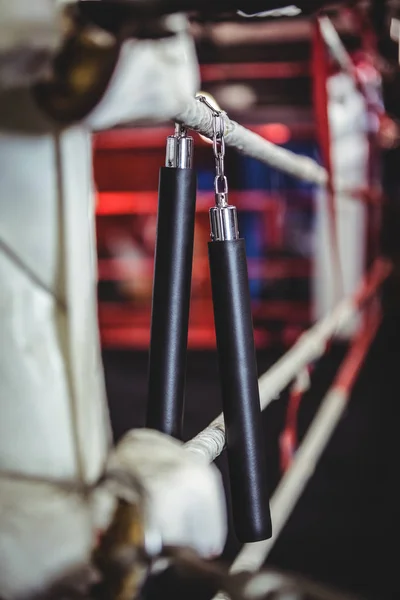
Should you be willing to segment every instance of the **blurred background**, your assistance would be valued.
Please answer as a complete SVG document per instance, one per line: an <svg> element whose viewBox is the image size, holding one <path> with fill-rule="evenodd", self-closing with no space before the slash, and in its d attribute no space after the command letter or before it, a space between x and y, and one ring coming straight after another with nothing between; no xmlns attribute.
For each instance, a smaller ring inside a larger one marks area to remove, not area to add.
<svg viewBox="0 0 400 600"><path fill-rule="evenodd" d="M394 408L398 400L397 372L400 355L396 277L387 284L384 301L387 314L355 389L346 417L341 423L312 480L267 562L373 599L400 598L395 565L398 494L394 480L398 462L397 431ZM153 127L124 128L94 135L94 172L97 189L97 223L99 319L108 396L115 439L119 439L128 428L144 426L154 249L156 231L158 171L164 163L166 137L174 132L171 123ZM315 188L228 149L225 166L230 188L230 202L238 207L240 231L246 241L259 374L275 362L313 322L312 267L315 226ZM311 61L311 20L301 18L267 21L256 19L192 23L200 65L202 90L211 93L230 117L284 148L320 161L320 151L313 107ZM211 147L197 136L195 140L195 165L198 175L198 191L188 358L184 436L188 440L221 411L221 406L207 254L209 235L208 209L213 205L214 164ZM386 108L393 119L391 129L383 140L377 159L386 197L380 248L393 258L398 256L398 194L400 163L396 115L400 111L398 73L388 67L384 82ZM304 434L345 353L346 342L334 344L314 370L312 389L305 394L299 414L299 436ZM264 413L265 438L273 488L280 479L278 446L287 404L287 392ZM360 50L360 34L345 17L335 23L350 53ZM387 65L397 60L397 45L377 39L379 50ZM231 560L240 547L231 533L223 559ZM202 596L207 590L189 590L180 586L179 595ZM226 467L224 455L217 461L226 480ZM378 2L374 15L378 27L382 18Z"/></svg>

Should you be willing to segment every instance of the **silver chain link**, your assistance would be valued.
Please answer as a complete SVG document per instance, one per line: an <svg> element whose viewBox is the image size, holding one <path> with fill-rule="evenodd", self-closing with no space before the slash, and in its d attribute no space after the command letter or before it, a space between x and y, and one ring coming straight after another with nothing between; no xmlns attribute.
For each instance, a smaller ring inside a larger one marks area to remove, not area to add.
<svg viewBox="0 0 400 600"><path fill-rule="evenodd" d="M228 192L228 183L225 174L225 167L224 163L225 155L225 140L224 133L225 125L224 118L225 112L217 110L210 104L204 96L197 96L198 100L204 103L207 107L211 109L213 116L213 136L212 140L214 157L216 166L216 176L214 182L215 194L221 197L222 201L225 202L225 196Z"/></svg>

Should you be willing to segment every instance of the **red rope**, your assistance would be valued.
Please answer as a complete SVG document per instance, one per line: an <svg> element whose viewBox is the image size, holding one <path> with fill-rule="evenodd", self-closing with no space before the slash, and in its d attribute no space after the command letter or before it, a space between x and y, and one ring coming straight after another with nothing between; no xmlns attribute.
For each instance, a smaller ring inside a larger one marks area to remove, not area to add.
<svg viewBox="0 0 400 600"><path fill-rule="evenodd" d="M363 323L359 332L353 339L350 349L344 361L339 370L338 374L332 387L341 389L349 397L364 363L367 353L380 325L381 319L381 312L379 303L371 305L366 311ZM299 444L298 433L298 414L303 397L306 390L296 382L291 389L288 406L285 427L280 437L280 464L281 472L284 473L291 465L293 461Z"/></svg>
<svg viewBox="0 0 400 600"><path fill-rule="evenodd" d="M336 223L336 213L331 152L331 139L329 119L329 101L327 82L331 73L325 45L318 20L314 26L312 61L312 69L314 85L314 103L319 143L323 162L328 174L328 183L327 187L333 254L336 263L335 273L339 285L335 293L340 294L342 282ZM365 358L366 354L375 335L381 319L379 303L368 306L363 315L363 323L360 330L352 340L350 350L335 380L334 387L341 387L349 396ZM290 391L284 428L280 437L280 464L282 472L286 471L293 460L298 444L298 414L303 396L308 387L312 366L308 365L297 377ZM374 135L370 133L369 140L368 173L369 185L367 189L355 189L350 192L352 197L366 203L369 214L368 230L371 237L377 208L383 204L383 194L373 184L373 161L375 157L376 140ZM366 302L371 299L390 272L391 265L382 259L376 259L370 271L365 277L353 299L355 305L361 309ZM351 71L356 87L363 96L370 115L374 114L380 119L385 118L384 112L369 91L362 73L362 67L353 63L354 67ZM368 30L363 39L363 47L372 55L376 49L374 45L375 41ZM374 232L369 258L375 259L378 247L376 233Z"/></svg>
<svg viewBox="0 0 400 600"><path fill-rule="evenodd" d="M340 387L350 394L352 388L360 370L366 353L379 325L381 317L379 303L375 296L380 287L392 270L391 262L381 258L377 258L370 271L366 274L353 298L354 305L361 310L371 299L376 302L367 305L363 316L363 324L360 331L353 339L350 350L337 376L335 386ZM313 365L307 365L306 372L302 371L296 379L290 391L286 415L285 425L279 439L280 453L280 468L283 473L289 468L293 460L299 443L298 434L298 415L302 400L307 389ZM328 340L325 351L329 350L332 340Z"/></svg>
<svg viewBox="0 0 400 600"><path fill-rule="evenodd" d="M280 436L279 442L280 446L280 463L281 471L284 472L289 468L293 460L298 444L298 433L297 428L298 418L298 414L303 396L309 387L310 377L312 368L310 364L304 370L300 372L290 391L286 414L285 426Z"/></svg>
<svg viewBox="0 0 400 600"><path fill-rule="evenodd" d="M338 373L333 387L342 390L349 397L356 382L366 357L367 353L380 325L382 315L379 305L375 304L370 307L364 318L364 322L359 333L355 336L348 354Z"/></svg>

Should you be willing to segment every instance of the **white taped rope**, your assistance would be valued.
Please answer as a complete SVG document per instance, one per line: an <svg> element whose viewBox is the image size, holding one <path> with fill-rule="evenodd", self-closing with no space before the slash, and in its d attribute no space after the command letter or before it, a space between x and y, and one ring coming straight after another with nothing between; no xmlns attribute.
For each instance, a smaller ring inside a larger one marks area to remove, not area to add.
<svg viewBox="0 0 400 600"><path fill-rule="evenodd" d="M296 154L279 146L273 144L257 134L233 121L225 113L224 117L225 125L225 144L246 155L256 159L292 176L321 186L326 185L328 178L327 170L310 158ZM213 128L212 111L202 102L192 98L188 103L184 111L175 116L175 120L190 129L194 130L207 137L212 138L213 134Z"/></svg>
<svg viewBox="0 0 400 600"><path fill-rule="evenodd" d="M190 441L185 444L185 449L197 454L201 458L210 463L214 461L222 452L225 446L225 426L222 412L205 430L201 432Z"/></svg>
<svg viewBox="0 0 400 600"><path fill-rule="evenodd" d="M318 20L323 39L332 56L343 71L355 78L354 65L351 57L347 51L338 33L331 20L326 16L321 16Z"/></svg>

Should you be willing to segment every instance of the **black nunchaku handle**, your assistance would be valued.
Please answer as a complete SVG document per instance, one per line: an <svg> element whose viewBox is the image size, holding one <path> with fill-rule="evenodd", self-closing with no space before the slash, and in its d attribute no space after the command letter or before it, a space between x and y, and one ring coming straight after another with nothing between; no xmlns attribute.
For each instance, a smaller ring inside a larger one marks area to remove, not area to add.
<svg viewBox="0 0 400 600"><path fill-rule="evenodd" d="M196 173L193 169L172 168L162 167L160 170L158 216L153 287L151 330L148 376L148 394L146 426L180 439L182 435L187 347L194 238L196 192L197 182Z"/></svg>
<svg viewBox="0 0 400 600"><path fill-rule="evenodd" d="M246 258L245 243L243 239L227 241L215 241L209 243L209 256L219 368L226 435L233 517L236 535L240 542L252 542L270 538L272 533L267 476L266 456L264 448L253 327Z"/></svg>

